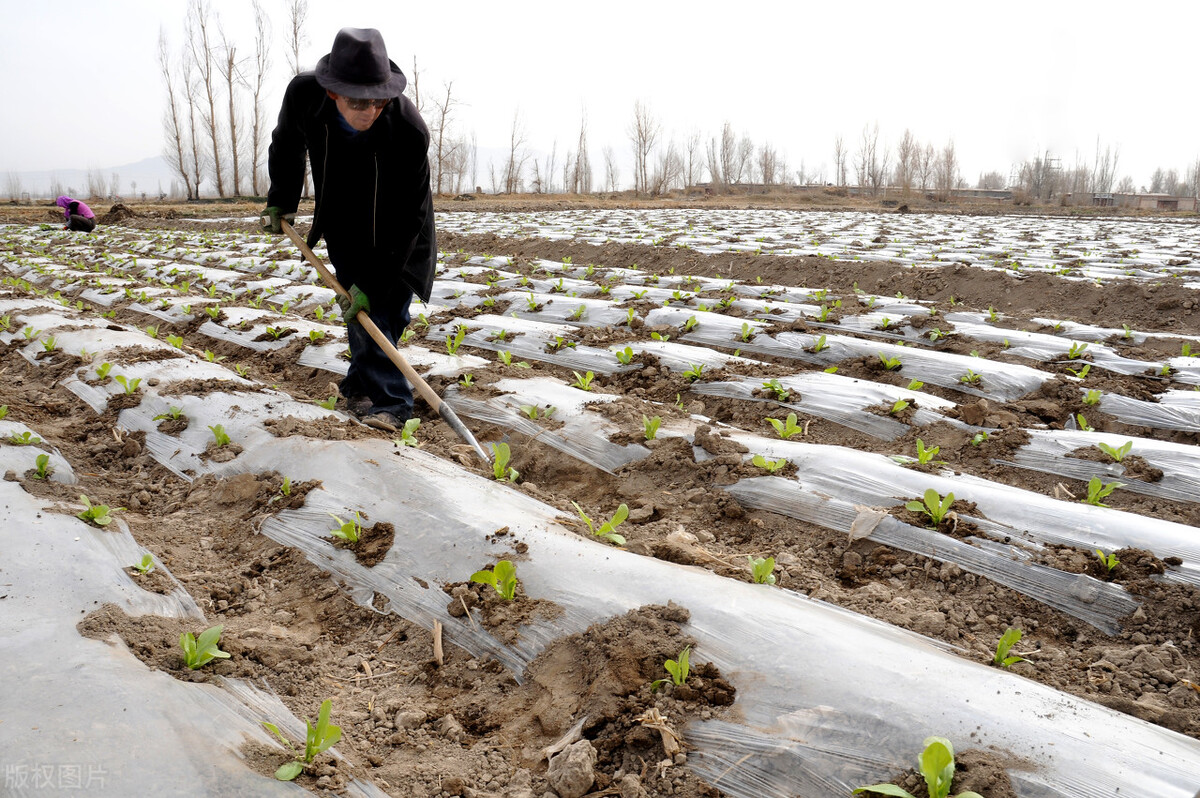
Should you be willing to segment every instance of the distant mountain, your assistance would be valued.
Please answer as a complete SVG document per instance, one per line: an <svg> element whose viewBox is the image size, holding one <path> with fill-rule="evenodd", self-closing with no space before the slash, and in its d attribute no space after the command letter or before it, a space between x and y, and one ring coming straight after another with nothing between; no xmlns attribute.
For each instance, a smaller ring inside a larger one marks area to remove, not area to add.
<svg viewBox="0 0 1200 798"><path fill-rule="evenodd" d="M159 192L171 193L172 185L177 179L161 156L154 156L136 162L113 167L90 169L70 169L10 172L0 176L0 195L5 199L11 199L14 180L19 181L20 191L33 199L52 198L52 191L60 190L71 196L87 197L89 193L89 173L94 184L102 182L106 193L124 197L145 194L148 198L157 196Z"/></svg>

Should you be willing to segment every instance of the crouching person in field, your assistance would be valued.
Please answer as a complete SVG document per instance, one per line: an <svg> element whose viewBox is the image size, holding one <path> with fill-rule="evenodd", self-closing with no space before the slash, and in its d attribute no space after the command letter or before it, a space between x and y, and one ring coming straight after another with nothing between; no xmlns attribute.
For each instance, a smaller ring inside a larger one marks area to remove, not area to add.
<svg viewBox="0 0 1200 798"><path fill-rule="evenodd" d="M93 231L96 225L95 213L84 202L65 196L57 197L56 204L64 209L66 223L64 229L75 231L89 232Z"/></svg>

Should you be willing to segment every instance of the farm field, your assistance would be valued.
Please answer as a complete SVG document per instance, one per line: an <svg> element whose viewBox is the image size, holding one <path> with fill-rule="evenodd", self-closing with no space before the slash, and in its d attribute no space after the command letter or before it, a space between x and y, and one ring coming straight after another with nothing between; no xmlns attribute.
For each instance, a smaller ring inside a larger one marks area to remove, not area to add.
<svg viewBox="0 0 1200 798"><path fill-rule="evenodd" d="M0 226L1 546L0 647L4 683L24 685L0 699L7 788L24 796L88 781L88 794L496 796L827 796L890 780L922 795L913 766L927 736L950 738L960 765L952 794L972 788L987 798L1116 795L1193 798L1200 777L1200 223L1181 219L1022 217L814 210L603 209L439 212L440 272L430 304L417 304L401 350L489 449L509 456L487 465L418 399L419 425L391 435L358 424L337 396L346 335L332 295L286 238L260 235L252 218L123 219L84 237L35 223ZM328 698L342 738L290 783L271 778L292 756L264 720L295 744ZM189 670L178 640L218 624L226 657ZM515 566L515 600L470 579L504 559ZM79 518L82 498L113 510L106 525ZM663 664L687 650L692 674L678 685ZM1020 629L1008 668L992 664L1000 639ZM361 541L339 541L330 531L359 521Z"/></svg>

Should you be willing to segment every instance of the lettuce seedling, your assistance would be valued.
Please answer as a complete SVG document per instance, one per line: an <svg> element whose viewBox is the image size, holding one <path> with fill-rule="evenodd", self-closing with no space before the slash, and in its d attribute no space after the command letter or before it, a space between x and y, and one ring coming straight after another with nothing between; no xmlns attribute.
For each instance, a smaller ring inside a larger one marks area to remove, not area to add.
<svg viewBox="0 0 1200 798"><path fill-rule="evenodd" d="M897 370L902 366L901 360L897 357L890 358L881 352L878 355L886 370L892 371Z"/></svg>
<svg viewBox="0 0 1200 798"><path fill-rule="evenodd" d="M217 447L222 447L228 445L231 441L230 437L224 430L223 425L218 424L216 425L209 425L208 427L213 433Z"/></svg>
<svg viewBox="0 0 1200 798"><path fill-rule="evenodd" d="M978 385L982 379L982 375L968 368L967 373L959 378L960 383L974 385Z"/></svg>
<svg viewBox="0 0 1200 798"><path fill-rule="evenodd" d="M766 419L774 428L781 438L786 440L797 434L803 434L803 429L797 423L797 418L795 413L789 413L784 421L773 418Z"/></svg>
<svg viewBox="0 0 1200 798"><path fill-rule="evenodd" d="M667 659L664 663L664 668L669 673L671 682L678 687L685 684L690 673L690 646L685 646L678 656L677 660ZM668 681L668 679L660 679L651 683L651 689L656 690Z"/></svg>
<svg viewBox="0 0 1200 798"><path fill-rule="evenodd" d="M941 737L928 737L924 742L926 747L918 757L918 768L925 780L930 798L948 798L955 770L953 747L948 739ZM909 792L893 784L884 783L856 788L853 793L872 792L897 798L917 798ZM984 798L979 793L972 791L963 791L954 798Z"/></svg>
<svg viewBox="0 0 1200 798"><path fill-rule="evenodd" d="M510 481L515 483L519 477L519 472L515 469L508 467L511 456L509 444L502 442L496 442L491 444L494 456L493 469L494 478L499 481Z"/></svg>
<svg viewBox="0 0 1200 798"><path fill-rule="evenodd" d="M1086 379L1091 369L1091 363L1086 363L1078 370L1067 367L1066 370L1067 371L1080 380Z"/></svg>
<svg viewBox="0 0 1200 798"><path fill-rule="evenodd" d="M987 432L981 431L972 437L970 444L976 447L980 446L984 441L988 440L989 436Z"/></svg>
<svg viewBox="0 0 1200 798"><path fill-rule="evenodd" d="M112 363L105 362L96 368L96 375L97 379L102 380L106 379L112 367Z"/></svg>
<svg viewBox="0 0 1200 798"><path fill-rule="evenodd" d="M621 535L616 533L615 529L627 519L629 514L629 509L625 502L621 504L611 518L597 528L592 520L582 509L577 502L571 502L580 518L585 522L590 533L596 536L601 537L617 545L625 545L626 539Z"/></svg>
<svg viewBox="0 0 1200 798"><path fill-rule="evenodd" d="M657 432L663 420L659 416L649 417L643 415L642 418L644 430L644 436L647 441L656 439Z"/></svg>
<svg viewBox="0 0 1200 798"><path fill-rule="evenodd" d="M630 364L634 356L634 352L630 346L626 346L623 350L616 350L615 355L621 365L626 365Z"/></svg>
<svg viewBox="0 0 1200 798"><path fill-rule="evenodd" d="M39 479L46 479L54 471L49 467L49 455L45 454L38 454L35 459L35 472L32 478Z"/></svg>
<svg viewBox="0 0 1200 798"><path fill-rule="evenodd" d="M1092 406L1098 405L1101 400L1102 395L1100 391L1095 389L1089 389L1082 400L1085 405Z"/></svg>
<svg viewBox="0 0 1200 798"><path fill-rule="evenodd" d="M286 496L290 496L292 483L290 477L284 477L281 485L280 490L281 495Z"/></svg>
<svg viewBox="0 0 1200 798"><path fill-rule="evenodd" d="M150 573L155 569L154 557L148 553L143 555L140 561L132 565L139 573L144 575Z"/></svg>
<svg viewBox="0 0 1200 798"><path fill-rule="evenodd" d="M935 446L927 449L924 444L922 439L917 439L916 444L918 463L923 465L928 464L945 464L945 461L937 460L932 459L940 452L940 446Z"/></svg>
<svg viewBox="0 0 1200 798"><path fill-rule="evenodd" d="M218 644L224 625L217 625L205 630L198 639L189 632L181 634L180 643L184 653L185 662L189 669L196 670L216 658L230 658L230 654L219 649Z"/></svg>
<svg viewBox="0 0 1200 798"><path fill-rule="evenodd" d="M772 461L759 454L755 454L751 461L753 465L765 469L769 474L774 474L786 467L789 461L785 458Z"/></svg>
<svg viewBox="0 0 1200 798"><path fill-rule="evenodd" d="M946 516L954 501L954 493L948 493L944 500L936 490L931 488L926 490L922 501L910 501L905 504L906 509L915 512L922 512L929 516L935 528Z"/></svg>
<svg viewBox="0 0 1200 798"><path fill-rule="evenodd" d="M321 340L325 337L325 332L322 330L312 329L309 333L310 342L315 343Z"/></svg>
<svg viewBox="0 0 1200 798"><path fill-rule="evenodd" d="M762 388L773 393L776 400L780 402L786 402L791 396L790 391L786 390L777 379L772 379L762 383Z"/></svg>
<svg viewBox="0 0 1200 798"><path fill-rule="evenodd" d="M772 585L776 583L776 578L773 573L775 566L775 560L773 557L761 558L756 558L750 555L747 555L751 568L754 583Z"/></svg>
<svg viewBox="0 0 1200 798"><path fill-rule="evenodd" d="M704 368L704 364L690 364L690 368L684 371L683 376L691 382L698 380L702 375Z"/></svg>
<svg viewBox="0 0 1200 798"><path fill-rule="evenodd" d="M145 329L146 334L153 338L157 339L158 335L158 326L152 325L148 325Z"/></svg>
<svg viewBox="0 0 1200 798"><path fill-rule="evenodd" d="M667 334L665 335L656 331L651 333L651 338L657 341L664 342L669 341L671 335Z"/></svg>
<svg viewBox="0 0 1200 798"><path fill-rule="evenodd" d="M819 353L828 348L826 335L821 334L814 342L811 348L813 353Z"/></svg>
<svg viewBox="0 0 1200 798"><path fill-rule="evenodd" d="M503 600L510 601L514 599L517 582L514 564L507 560L501 560L490 570L484 569L471 574L470 581L477 583L491 585Z"/></svg>
<svg viewBox="0 0 1200 798"><path fill-rule="evenodd" d="M7 405L0 405L0 420L2 420L6 417L8 413L8 409L9 409Z"/></svg>
<svg viewBox="0 0 1200 798"><path fill-rule="evenodd" d="M131 395L136 393L142 378L136 378L130 379L123 375L115 375L114 380L122 386L126 395Z"/></svg>
<svg viewBox="0 0 1200 798"><path fill-rule="evenodd" d="M331 699L326 699L320 706L318 721L315 726L305 717L307 730L305 750L303 756L282 733L275 724L263 721L264 727L271 731L295 753L296 759L281 766L275 773L275 779L283 781L291 781L300 775L306 765L312 762L315 756L336 744L342 737L341 727L330 723Z"/></svg>
<svg viewBox="0 0 1200 798"><path fill-rule="evenodd" d="M1128 441L1119 447L1113 447L1104 443L1098 443L1097 445L1100 450L1111 457L1116 462L1121 462L1126 455L1132 450L1133 441Z"/></svg>
<svg viewBox="0 0 1200 798"><path fill-rule="evenodd" d="M361 517L358 511L355 511L354 518L350 521L344 522L337 516L332 513L327 513L339 524L338 528L330 531L330 534L339 539L344 540L350 543L356 543L361 536L362 530Z"/></svg>
<svg viewBox="0 0 1200 798"><path fill-rule="evenodd" d="M1074 342L1070 347L1067 354L1069 359L1079 359L1084 354L1088 347L1088 343L1082 343Z"/></svg>
<svg viewBox="0 0 1200 798"><path fill-rule="evenodd" d="M43 339L42 343L43 347L46 352L51 352L55 350L56 346L56 342L54 336L50 336L45 339Z"/></svg>
<svg viewBox="0 0 1200 798"><path fill-rule="evenodd" d="M183 337L178 335L168 335L167 340L168 344L174 348L181 349L183 341Z"/></svg>
<svg viewBox="0 0 1200 798"><path fill-rule="evenodd" d="M42 439L34 435L29 430L22 433L12 433L8 439L10 444L19 446L34 445L42 443Z"/></svg>
<svg viewBox="0 0 1200 798"><path fill-rule="evenodd" d="M337 394L333 394L323 400L315 400L316 404L326 410L333 410L336 404L337 398Z"/></svg>
<svg viewBox="0 0 1200 798"><path fill-rule="evenodd" d="M902 399L897 399L889 411L890 414L894 415L901 412L909 407L910 403L906 400Z"/></svg>
<svg viewBox="0 0 1200 798"><path fill-rule="evenodd" d="M1092 505L1102 507L1109 506L1099 501L1108 496L1119 487L1123 487L1124 483L1116 482L1105 484L1097 477L1092 477L1089 481L1087 489L1088 491L1088 496L1080 501Z"/></svg>
<svg viewBox="0 0 1200 798"><path fill-rule="evenodd" d="M449 336L445 338L448 355L455 356L465 337L467 330L464 325L459 325L453 337Z"/></svg>
<svg viewBox="0 0 1200 798"><path fill-rule="evenodd" d="M592 371L588 371L583 376L579 372L573 371L575 378L575 382L570 386L578 388L584 391L592 391L592 384L595 375Z"/></svg>
<svg viewBox="0 0 1200 798"><path fill-rule="evenodd" d="M1008 628L999 640L993 660L993 664L999 667L1008 668L1019 662L1027 662L1025 658L1015 655L1009 655L1009 651L1022 637L1022 630L1015 628Z"/></svg>
<svg viewBox="0 0 1200 798"><path fill-rule="evenodd" d="M1095 552L1100 561L1109 572L1114 570L1120 562L1115 553L1106 555L1101 549L1095 549Z"/></svg>
<svg viewBox="0 0 1200 798"><path fill-rule="evenodd" d="M1076 415L1076 419L1078 424L1079 429L1086 432L1090 432L1094 431L1094 427L1086 420L1082 413Z"/></svg>

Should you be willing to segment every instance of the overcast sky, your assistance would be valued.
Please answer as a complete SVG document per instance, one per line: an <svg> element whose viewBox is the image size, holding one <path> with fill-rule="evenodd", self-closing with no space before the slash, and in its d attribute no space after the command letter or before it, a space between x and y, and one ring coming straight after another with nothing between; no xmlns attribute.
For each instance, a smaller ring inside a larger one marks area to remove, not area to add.
<svg viewBox="0 0 1200 798"><path fill-rule="evenodd" d="M1092 160L1097 144L1121 148L1117 173L1145 186L1156 166L1184 171L1200 156L1200 113L1193 42L1200 27L1200 4L1192 0L1124 2L925 2L921 0L711 3L613 0L585 3L457 0L439 3L310 0L302 64L310 69L326 52L340 26L380 28L392 58L409 76L416 56L422 93L429 99L452 81L459 130L474 134L481 150L505 148L517 111L530 148L547 153L556 142L559 159L574 145L585 112L596 185L602 181L603 147L609 145L626 161L621 181L632 182L628 128L639 99L662 125L662 138L683 141L694 129L711 139L727 120L738 135L775 146L793 172L802 165L832 178L833 139L840 133L853 155L866 125L879 124L881 141L893 148L907 127L921 142L955 143L963 176L972 186L984 170L1008 174L1012 165L1048 149L1067 166ZM0 130L0 175L9 171L110 168L160 154L165 88L155 61L160 28L176 54L182 43L187 0L107 0L79 4L0 0L0 95L5 111ZM268 114L273 124L287 76L285 0L260 0L272 18L274 68ZM211 0L211 8L242 52L253 52L253 33L248 0ZM487 187L486 164L477 179Z"/></svg>

